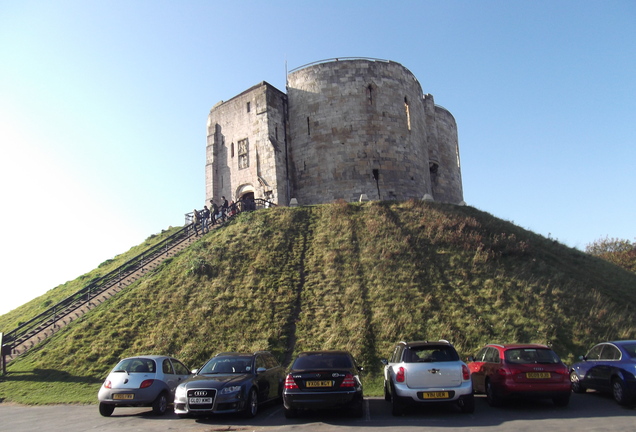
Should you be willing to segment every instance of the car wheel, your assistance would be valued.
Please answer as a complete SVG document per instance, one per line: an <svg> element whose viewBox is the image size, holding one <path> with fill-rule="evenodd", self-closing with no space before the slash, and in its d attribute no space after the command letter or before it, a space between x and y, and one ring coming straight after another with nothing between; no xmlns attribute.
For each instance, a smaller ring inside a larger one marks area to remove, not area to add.
<svg viewBox="0 0 636 432"><path fill-rule="evenodd" d="M295 418L298 416L298 412L297 410L292 408L288 408L284 407L284 412L285 418L292 419L290 418Z"/></svg>
<svg viewBox="0 0 636 432"><path fill-rule="evenodd" d="M102 416L107 417L111 416L116 406L108 404L100 403L99 406L99 411Z"/></svg>
<svg viewBox="0 0 636 432"><path fill-rule="evenodd" d="M258 397L256 389L252 388L249 393L244 412L244 417L251 418L255 417L258 411Z"/></svg>
<svg viewBox="0 0 636 432"><path fill-rule="evenodd" d="M471 394L470 395L466 395L459 398L457 402L458 405L462 413L474 413L475 409L475 403L474 396L475 395Z"/></svg>
<svg viewBox="0 0 636 432"><path fill-rule="evenodd" d="M391 401L391 395L388 390L387 384L385 381L384 386L384 400L387 401Z"/></svg>
<svg viewBox="0 0 636 432"><path fill-rule="evenodd" d="M580 382L579 376L578 375L575 371L571 371L570 376L571 388L574 393L585 393L586 389L585 388Z"/></svg>
<svg viewBox="0 0 636 432"><path fill-rule="evenodd" d="M165 392L161 392L163 393L160 393L152 404L152 408L153 414L158 416L160 415L164 415L167 411L168 401L167 396Z"/></svg>
<svg viewBox="0 0 636 432"><path fill-rule="evenodd" d="M394 391L392 392L391 392L392 414L394 416L402 416L404 413L404 406L395 393L395 391Z"/></svg>
<svg viewBox="0 0 636 432"><path fill-rule="evenodd" d="M619 378L614 378L612 381L612 393L615 400L619 405L629 405L629 400L624 382Z"/></svg>
<svg viewBox="0 0 636 432"><path fill-rule="evenodd" d="M486 399L488 404L492 407L496 407L501 406L501 399L496 393L490 381L486 381Z"/></svg>
<svg viewBox="0 0 636 432"><path fill-rule="evenodd" d="M566 395L560 396L553 398L553 402L556 406L561 407L565 407L569 404L570 398L570 393Z"/></svg>

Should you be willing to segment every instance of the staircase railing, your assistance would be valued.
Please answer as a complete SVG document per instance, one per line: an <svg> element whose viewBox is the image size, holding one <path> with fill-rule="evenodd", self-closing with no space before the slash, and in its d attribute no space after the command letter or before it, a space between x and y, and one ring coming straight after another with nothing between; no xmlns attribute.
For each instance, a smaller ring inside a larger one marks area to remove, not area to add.
<svg viewBox="0 0 636 432"><path fill-rule="evenodd" d="M277 205L264 199L257 198L252 200L239 201L231 204L224 210L220 206L217 211L218 219L215 218L215 215L212 215L211 220L217 220L221 223L231 219L238 214L244 211L251 211L273 207ZM188 225L193 222L193 212L185 213L185 224ZM214 210L209 209L211 213ZM200 212L203 210L196 210Z"/></svg>
<svg viewBox="0 0 636 432"><path fill-rule="evenodd" d="M185 226L175 233L157 243L109 273L93 280L80 290L62 300L26 322L22 323L15 329L2 335L2 357L15 348L37 334L43 329L55 324L60 318L73 312L141 269L148 263L170 250L193 235L195 228L193 224L193 213L187 213ZM251 211L276 205L263 199L256 199L247 201L240 201L229 206L223 213L217 223L222 224L243 211Z"/></svg>
<svg viewBox="0 0 636 432"><path fill-rule="evenodd" d="M115 284L120 282L160 255L166 253L176 245L188 238L192 233L192 226L188 225L144 251L109 273L93 280L80 290L62 300L13 330L3 335L3 344L14 347L27 340L39 331L43 324L50 325L56 322L59 317L67 314L80 307L111 287Z"/></svg>

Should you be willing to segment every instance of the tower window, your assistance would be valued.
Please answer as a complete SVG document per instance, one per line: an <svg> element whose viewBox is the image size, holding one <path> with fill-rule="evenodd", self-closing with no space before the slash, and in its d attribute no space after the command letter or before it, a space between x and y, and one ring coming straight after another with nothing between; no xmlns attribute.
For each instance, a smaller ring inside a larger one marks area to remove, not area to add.
<svg viewBox="0 0 636 432"><path fill-rule="evenodd" d="M234 144L232 141L231 146L231 156L233 159L234 155Z"/></svg>
<svg viewBox="0 0 636 432"><path fill-rule="evenodd" d="M438 173L439 165L435 162L430 161L432 162L429 162L429 167L430 173L431 183L435 185L438 183Z"/></svg>
<svg viewBox="0 0 636 432"><path fill-rule="evenodd" d="M411 129L411 124L410 113L409 104L406 96L404 99L404 102L405 108L407 123L407 127L410 132Z"/></svg>
<svg viewBox="0 0 636 432"><path fill-rule="evenodd" d="M251 109L251 102L247 102L246 105L247 112L249 113Z"/></svg>
<svg viewBox="0 0 636 432"><path fill-rule="evenodd" d="M373 85L371 84L369 84L367 88L368 97L369 105L373 105Z"/></svg>
<svg viewBox="0 0 636 432"><path fill-rule="evenodd" d="M311 118L307 117L307 134L310 135L310 119Z"/></svg>

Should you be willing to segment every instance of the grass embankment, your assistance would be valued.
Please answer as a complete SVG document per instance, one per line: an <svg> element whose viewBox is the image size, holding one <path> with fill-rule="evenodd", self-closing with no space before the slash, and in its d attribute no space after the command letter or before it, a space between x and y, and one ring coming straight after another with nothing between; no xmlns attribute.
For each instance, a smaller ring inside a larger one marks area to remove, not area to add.
<svg viewBox="0 0 636 432"><path fill-rule="evenodd" d="M73 323L34 350L9 365L9 374L0 385L0 398L24 403L95 402L97 389L110 368L123 356L151 353L170 353L194 369L216 352L268 349L286 364L299 351L314 349L349 349L366 369L367 394L379 394L380 359L388 357L393 344L400 340L449 339L465 357L489 342L549 342L566 361L572 361L592 344L605 339L636 338L636 275L469 207L420 202L374 202L361 205L340 203L311 207L270 209L241 215L234 222L207 235L153 273Z"/></svg>

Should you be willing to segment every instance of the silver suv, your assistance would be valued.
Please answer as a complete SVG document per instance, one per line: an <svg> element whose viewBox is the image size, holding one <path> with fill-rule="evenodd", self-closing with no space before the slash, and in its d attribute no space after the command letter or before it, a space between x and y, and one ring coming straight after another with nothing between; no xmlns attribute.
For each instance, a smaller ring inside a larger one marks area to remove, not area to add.
<svg viewBox="0 0 636 432"><path fill-rule="evenodd" d="M396 416L402 415L406 406L434 402L455 402L463 413L474 413L474 399L470 372L466 364L460 360L459 356L455 349L448 341L440 340L435 342L428 341L400 342L396 345L390 359L381 361L384 365L384 388L385 400L392 402L392 414Z"/></svg>

